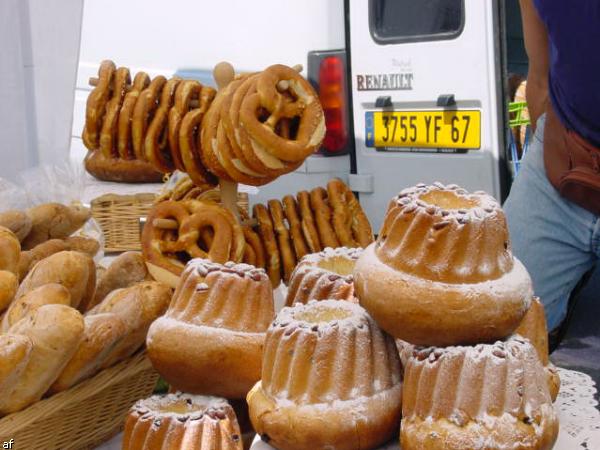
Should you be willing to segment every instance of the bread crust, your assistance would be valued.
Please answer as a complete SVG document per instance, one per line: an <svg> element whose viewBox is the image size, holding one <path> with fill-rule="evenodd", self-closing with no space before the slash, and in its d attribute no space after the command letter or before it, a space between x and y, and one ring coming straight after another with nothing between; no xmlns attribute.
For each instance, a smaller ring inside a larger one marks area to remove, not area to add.
<svg viewBox="0 0 600 450"><path fill-rule="evenodd" d="M54 254L40 261L35 265L22 282L17 293L17 297L21 296L42 285L52 283L57 283L66 287L69 291L71 295L71 305L83 312L87 310L88 306L94 295L96 283L96 269L93 259L88 255L79 252L71 251L63 251Z"/></svg>
<svg viewBox="0 0 600 450"><path fill-rule="evenodd" d="M69 206L58 203L44 203L28 209L26 213L31 218L32 224L31 230L22 243L23 250L29 250L41 243L54 238L62 239L66 238L82 227L91 216L91 212L89 208L78 205Z"/></svg>
<svg viewBox="0 0 600 450"><path fill-rule="evenodd" d="M524 266L515 258L513 270L498 279L473 284L452 284L423 280L392 268L381 262L374 253L375 244L371 244L358 259L354 271L355 289L361 305L365 307L382 328L396 338L402 339L417 345L435 345L440 346L486 342L506 337L512 333L529 306L532 296L531 281Z"/></svg>
<svg viewBox="0 0 600 450"><path fill-rule="evenodd" d="M4 408L6 400L12 393L18 380L24 371L30 359L33 344L30 338L26 336L14 334L0 335L0 409Z"/></svg>
<svg viewBox="0 0 600 450"><path fill-rule="evenodd" d="M9 334L19 334L30 338L33 344L31 355L27 366L19 378L12 392L0 408L0 414L7 414L18 411L39 400L59 375L76 351L83 336L84 324L82 315L76 309L63 305L44 305L27 315L9 329Z"/></svg>
<svg viewBox="0 0 600 450"><path fill-rule="evenodd" d="M0 270L5 270L18 275L18 266L21 250L21 245L16 235L7 228L0 226Z"/></svg>
<svg viewBox="0 0 600 450"><path fill-rule="evenodd" d="M31 218L23 211L19 210L8 210L0 213L0 227L4 227L7 228L14 233L21 242L23 241L30 231L32 226Z"/></svg>
<svg viewBox="0 0 600 450"><path fill-rule="evenodd" d="M338 450L372 449L384 443L390 436L396 434L401 412L398 407L403 391L400 382L387 390L378 393L368 398L337 402L335 408L324 408L322 404L297 405L293 403L289 404L279 404L264 392L260 380L248 394L247 398L252 424L257 433L272 446L289 450L313 450L334 448Z"/></svg>
<svg viewBox="0 0 600 450"><path fill-rule="evenodd" d="M17 291L18 287L18 280L17 276L13 273L5 270L0 270L0 313L6 309L11 303Z"/></svg>
<svg viewBox="0 0 600 450"><path fill-rule="evenodd" d="M84 161L86 170L96 178L100 180L107 181L134 183L149 183L162 181L163 175L154 168L149 162L137 159L106 158L100 151L93 151L88 153Z"/></svg>

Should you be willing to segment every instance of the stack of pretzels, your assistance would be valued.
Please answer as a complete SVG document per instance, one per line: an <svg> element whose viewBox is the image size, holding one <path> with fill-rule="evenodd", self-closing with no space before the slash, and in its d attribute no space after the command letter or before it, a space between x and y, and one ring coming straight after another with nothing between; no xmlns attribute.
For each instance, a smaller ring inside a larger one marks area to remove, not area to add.
<svg viewBox="0 0 600 450"><path fill-rule="evenodd" d="M101 63L97 79L90 80L94 87L87 99L85 124L82 136L85 146L90 150L85 161L86 170L99 179L111 181L138 182L148 182L161 181L163 173L171 172L177 169L188 172L198 186L204 187L216 185L217 179L205 170L199 158L198 144L200 132L200 124L216 93L213 88L204 86L195 80L187 80L176 77L168 79L160 75L152 79L144 72L136 73L132 84L129 69L122 67L117 68L113 62L108 60Z"/></svg>
<svg viewBox="0 0 600 450"><path fill-rule="evenodd" d="M318 96L308 81L292 68L277 64L257 73L240 75L219 91L202 124L201 148L201 158L208 170L223 179L255 186L263 185L299 167L305 159L320 146L325 134L325 124L324 115Z"/></svg>
<svg viewBox="0 0 600 450"><path fill-rule="evenodd" d="M178 170L188 173L193 183L201 189L217 185L218 179L259 186L295 169L320 146L325 134L324 114L317 95L310 84L295 69L282 65L273 65L261 72L236 76L220 93L194 80L158 76L153 79L143 72L137 73L132 84L129 70L108 60L101 63L97 79L89 80L94 87L87 100L85 125L82 136L85 145L90 150L85 161L86 169L98 179L113 181L140 182L160 181L162 174Z"/></svg>
<svg viewBox="0 0 600 450"><path fill-rule="evenodd" d="M242 262L266 269L273 286L278 286L282 280L286 283L296 265L304 255L321 251L327 247L365 247L373 241L372 229L366 216L357 200L346 184L336 178L328 183L327 188L318 187L309 192L305 191L298 192L296 196L288 195L281 200L269 200L267 205L257 204L253 206L253 220L240 210L240 221L226 208L218 204L217 191L210 190L192 197L193 188L186 191L184 181L178 183L169 195L163 196L150 212L142 236L143 253L150 271L156 279L174 286L187 261L196 257L208 258L216 262L223 263L227 261Z"/></svg>

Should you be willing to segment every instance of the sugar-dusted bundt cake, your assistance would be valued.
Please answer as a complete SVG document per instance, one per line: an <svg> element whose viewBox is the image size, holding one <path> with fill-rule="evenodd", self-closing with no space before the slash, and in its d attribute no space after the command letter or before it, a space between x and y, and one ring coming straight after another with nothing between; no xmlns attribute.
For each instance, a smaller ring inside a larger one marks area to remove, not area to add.
<svg viewBox="0 0 600 450"><path fill-rule="evenodd" d="M515 334L519 334L529 340L535 348L547 375L549 388L552 400L556 400L560 387L560 378L557 369L549 360L548 336L544 307L538 297L534 297L529 309L518 328L515 330Z"/></svg>
<svg viewBox="0 0 600 450"><path fill-rule="evenodd" d="M166 314L153 323L149 331L147 341L148 354L155 368L171 385L180 390L197 394L217 395L228 398L243 398L250 389L260 378L263 345L266 331L274 316L273 293L269 279L265 271L246 264L227 263L223 265L202 259L194 259L187 264Z"/></svg>
<svg viewBox="0 0 600 450"><path fill-rule="evenodd" d="M506 340L473 346L415 349L413 356L409 360L404 373L403 410L400 442L403 450L467 449L550 449L556 440L558 429L558 420L551 401L542 366L532 345L520 336L514 336Z"/></svg>
<svg viewBox="0 0 600 450"><path fill-rule="evenodd" d="M280 450L351 449L370 449L389 440L397 433L401 407L401 369L394 340L379 328L362 307L355 303L333 300L322 300L283 308L267 331L261 379L247 396L252 424L264 440Z"/></svg>
<svg viewBox="0 0 600 450"><path fill-rule="evenodd" d="M332 299L357 301L354 295L354 288L352 272L356 261L362 252L363 248L351 248L341 247L334 249L327 247L323 251L304 256L294 270L290 278L286 300L286 305L290 306L297 302L305 304L310 300Z"/></svg>
<svg viewBox="0 0 600 450"><path fill-rule="evenodd" d="M456 186L445 186L437 183L429 186L423 184L404 190L391 201L377 240L366 249L356 263L354 273L356 294L361 303L384 329L395 337L420 345L449 345L489 342L509 336L518 325L526 312L532 297L531 280L524 266L512 256L505 216L498 203L490 196L482 192L470 193Z"/></svg>
<svg viewBox="0 0 600 450"><path fill-rule="evenodd" d="M211 450L243 450L242 441L239 427L233 410L226 400L220 398L179 393L163 395L156 395L139 401L132 407L126 420L123 438L122 450L190 450L194 449Z"/></svg>

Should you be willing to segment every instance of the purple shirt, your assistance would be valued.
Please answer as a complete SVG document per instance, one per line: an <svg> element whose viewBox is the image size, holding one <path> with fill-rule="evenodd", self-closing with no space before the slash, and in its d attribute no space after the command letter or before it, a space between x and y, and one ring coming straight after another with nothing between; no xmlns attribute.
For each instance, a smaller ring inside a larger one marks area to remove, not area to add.
<svg viewBox="0 0 600 450"><path fill-rule="evenodd" d="M558 116L567 128L574 131L596 146L600 146L600 0L534 0L538 12L548 31L550 57L549 90L550 98Z"/></svg>

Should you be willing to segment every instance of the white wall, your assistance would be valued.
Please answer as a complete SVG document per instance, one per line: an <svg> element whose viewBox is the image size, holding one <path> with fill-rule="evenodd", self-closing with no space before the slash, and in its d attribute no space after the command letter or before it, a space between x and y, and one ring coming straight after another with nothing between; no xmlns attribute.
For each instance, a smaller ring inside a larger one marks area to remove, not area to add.
<svg viewBox="0 0 600 450"><path fill-rule="evenodd" d="M38 164L60 161L68 158L74 91L80 35L80 29L83 0L1 0L0 5L0 41L2 48L0 55L0 176L14 180L20 171Z"/></svg>
<svg viewBox="0 0 600 450"><path fill-rule="evenodd" d="M153 75L160 73L168 76L176 71L192 69L210 71L217 62L228 59L239 70L255 70L277 63L306 65L306 55L309 50L340 48L344 46L343 1L339 0L221 0L215 1L199 0L103 0L85 0L77 88L74 109L72 156L80 159L86 153L80 138L85 111L85 100L90 89L87 83L89 77L95 75L99 62L104 59L112 59L118 65L129 67L133 71L144 70Z"/></svg>

